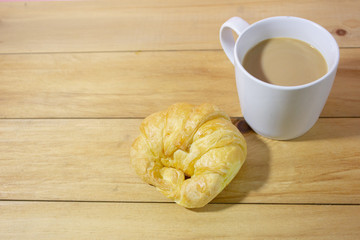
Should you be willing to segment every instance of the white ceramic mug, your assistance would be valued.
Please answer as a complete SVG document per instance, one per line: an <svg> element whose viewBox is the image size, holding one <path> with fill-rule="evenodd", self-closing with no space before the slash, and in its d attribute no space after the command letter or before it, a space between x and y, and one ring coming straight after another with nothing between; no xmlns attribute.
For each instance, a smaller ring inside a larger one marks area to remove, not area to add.
<svg viewBox="0 0 360 240"><path fill-rule="evenodd" d="M255 132L266 137L279 140L286 140L295 138L304 134L313 126L319 117L330 92L335 77L339 59L339 48L335 40L329 32L318 24L302 18L283 16L278 17L273 17L262 20L251 25L239 17L234 17L225 22L220 29L220 40L223 48L226 54L235 67L236 83L242 111L244 117L246 121ZM310 83L297 86L280 86L267 83L260 80L254 77L247 72L242 65L245 54L254 46L258 43L266 39L275 37L286 37L301 40L308 43L320 51L327 63L328 71L324 76ZM235 31L239 36L235 44L232 31Z"/></svg>

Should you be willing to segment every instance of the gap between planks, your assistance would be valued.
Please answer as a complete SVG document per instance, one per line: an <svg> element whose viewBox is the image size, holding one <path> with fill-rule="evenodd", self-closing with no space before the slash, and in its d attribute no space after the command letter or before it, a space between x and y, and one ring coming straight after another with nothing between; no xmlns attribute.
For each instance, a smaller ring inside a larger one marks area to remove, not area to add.
<svg viewBox="0 0 360 240"><path fill-rule="evenodd" d="M122 201L100 200L57 200L37 199L0 199L0 202L30 202L39 203L43 202L48 203L90 203L117 204L115 203L122 204L177 204L174 202L148 201ZM234 203L224 202L213 202L206 205L299 205L322 206L360 206L360 204L354 203L298 203L281 203L261 202L263 203L255 202Z"/></svg>
<svg viewBox="0 0 360 240"><path fill-rule="evenodd" d="M98 50L90 51L61 51L55 52L57 51L51 52L9 52L1 53L0 51L0 56L3 55L38 55L59 54L88 54L109 53L136 53L141 52L145 53L162 52L206 52L223 51L223 49L219 48L215 48L213 49L156 49L150 50L144 49L146 50L138 49L122 50L96 51ZM360 47L356 46L345 46L343 47L339 47L339 49L356 49L360 48Z"/></svg>
<svg viewBox="0 0 360 240"><path fill-rule="evenodd" d="M145 117L64 117L40 118L0 118L0 121L5 120L10 120L8 121L15 120L121 120L144 119L148 116L143 116ZM360 118L360 117L356 116L320 116L319 119L355 119ZM233 120L242 120L245 118L243 117L235 117L229 116Z"/></svg>

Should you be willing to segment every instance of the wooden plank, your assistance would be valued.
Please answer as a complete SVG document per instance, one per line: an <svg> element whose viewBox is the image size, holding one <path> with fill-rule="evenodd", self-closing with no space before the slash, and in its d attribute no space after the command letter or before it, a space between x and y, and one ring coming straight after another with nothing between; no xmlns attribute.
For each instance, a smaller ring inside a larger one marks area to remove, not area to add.
<svg viewBox="0 0 360 240"><path fill-rule="evenodd" d="M21 2L1 3L0 16L1 20L0 29L0 53L53 52L115 51L132 50L204 49L221 49L217 33L222 23L232 16L241 16L250 23L272 16L289 15L306 18L322 25L332 33L342 47L359 47L360 31L359 1L328 1L324 0L316 1L308 0L286 1L264 0L260 1L240 0L219 1L213 0L196 1L188 0L166 1L137 1L124 0L120 1L81 1Z"/></svg>
<svg viewBox="0 0 360 240"><path fill-rule="evenodd" d="M340 53L341 54L340 59L337 75L331 92L327 102L322 112L322 116L332 117L333 116L345 116L360 117L360 83L359 79L360 73L360 49L349 49L345 50L341 50Z"/></svg>
<svg viewBox="0 0 360 240"><path fill-rule="evenodd" d="M236 89L232 64L227 59L224 53L219 51L201 52L181 52L148 52L124 53L61 54L17 55L0 55L0 93L0 117L5 118L12 118L93 117L144 117L155 111L165 108L170 104L180 101L185 101L199 104L205 101L209 101L227 107L225 110L240 115L240 109Z"/></svg>
<svg viewBox="0 0 360 240"><path fill-rule="evenodd" d="M188 210L174 204L144 203L82 203L60 202L0 202L0 238L5 239L88 239L220 239L239 239L239 235L245 239L351 239L357 239L360 233L360 206L285 205L231 205L213 204L197 210Z"/></svg>
<svg viewBox="0 0 360 240"><path fill-rule="evenodd" d="M133 201L168 202L169 200L150 186L142 182L132 169L129 162L129 151L131 143L138 134L140 119L76 119L54 120L0 120L0 199L116 201ZM248 146L248 156L245 164L233 181L213 202L222 203L323 203L360 204L360 118L322 118L307 134L293 141L276 141L262 138L246 128L243 122L238 124L244 133Z"/></svg>
<svg viewBox="0 0 360 240"><path fill-rule="evenodd" d="M152 113L163 109L175 102L190 102L196 104L210 102L218 105L232 116L242 116L236 89L233 67L222 51L177 51L171 52L102 53L62 54L42 54L0 55L0 118L86 118L121 117L144 117ZM360 74L360 49L342 49L339 69L332 92L321 116L352 117L360 117L360 82L357 78Z"/></svg>

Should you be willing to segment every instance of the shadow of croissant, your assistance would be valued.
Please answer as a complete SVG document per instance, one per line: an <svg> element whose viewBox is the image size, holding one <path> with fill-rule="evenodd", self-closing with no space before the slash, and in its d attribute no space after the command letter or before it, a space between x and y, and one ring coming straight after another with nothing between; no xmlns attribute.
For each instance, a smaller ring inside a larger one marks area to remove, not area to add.
<svg viewBox="0 0 360 240"><path fill-rule="evenodd" d="M247 143L247 155L246 160L239 172L229 184L216 198L203 208L196 209L192 209L192 211L199 212L206 212L221 211L231 207L236 203L241 203L250 192L258 190L265 184L268 179L270 171L270 154L269 149L266 144L247 124L243 118L232 119L235 126L237 126L244 136Z"/></svg>

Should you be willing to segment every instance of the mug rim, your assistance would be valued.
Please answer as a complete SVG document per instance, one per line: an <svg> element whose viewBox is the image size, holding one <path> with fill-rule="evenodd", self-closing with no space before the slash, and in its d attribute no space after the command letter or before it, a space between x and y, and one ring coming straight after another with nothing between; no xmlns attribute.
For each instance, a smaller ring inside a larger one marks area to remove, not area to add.
<svg viewBox="0 0 360 240"><path fill-rule="evenodd" d="M274 16L276 17L271 17L263 19L248 26L237 39L235 44L234 51L234 57L236 65L245 73L245 75L254 81L267 87L271 87L275 89L292 90L296 90L306 88L316 84L323 81L336 70L339 62L339 47L336 41L332 35L325 28L318 24L312 21L302 18L290 16ZM241 38L245 32L249 30L249 29L269 20L280 19L288 19L290 18L299 21L305 22L314 26L327 35L328 35L332 45L336 46L335 58L336 58L335 62L331 68L321 77L309 83L303 84L302 85L288 86L277 85L270 83L265 82L255 77L248 72L243 66L240 62L239 57L237 53L237 49Z"/></svg>

